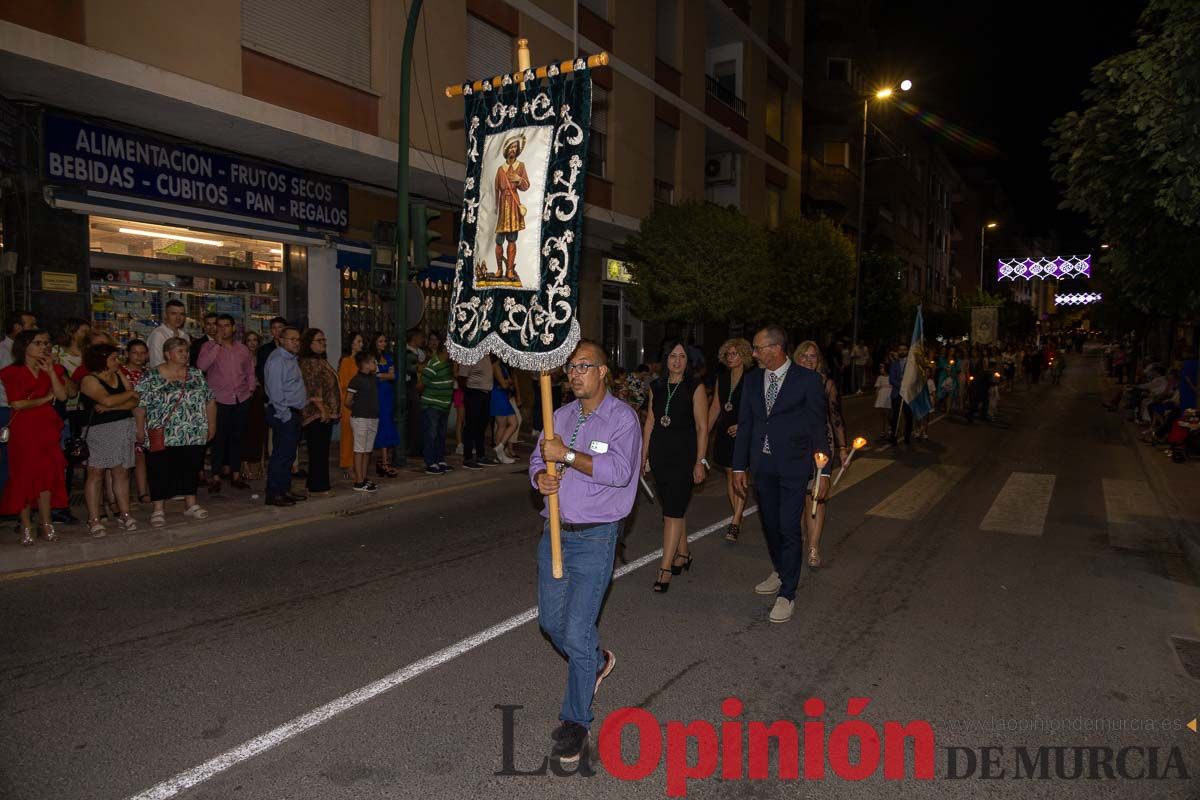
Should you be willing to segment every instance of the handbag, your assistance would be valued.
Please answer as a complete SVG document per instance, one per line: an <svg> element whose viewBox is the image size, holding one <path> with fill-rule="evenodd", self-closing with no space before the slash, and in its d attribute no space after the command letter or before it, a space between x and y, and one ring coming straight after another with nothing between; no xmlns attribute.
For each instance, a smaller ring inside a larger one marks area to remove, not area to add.
<svg viewBox="0 0 1200 800"><path fill-rule="evenodd" d="M69 465L73 467L84 463L90 458L90 449L86 440L86 434L92 423L95 411L95 405L89 415L87 425L81 431L80 435L68 437L64 445L64 452Z"/></svg>
<svg viewBox="0 0 1200 800"><path fill-rule="evenodd" d="M184 386L178 398L175 403L168 412L163 421L163 426L150 428L148 431L149 443L149 453L156 453L165 451L166 447L165 442L165 425L171 418L181 402L186 392L186 377L184 381Z"/></svg>

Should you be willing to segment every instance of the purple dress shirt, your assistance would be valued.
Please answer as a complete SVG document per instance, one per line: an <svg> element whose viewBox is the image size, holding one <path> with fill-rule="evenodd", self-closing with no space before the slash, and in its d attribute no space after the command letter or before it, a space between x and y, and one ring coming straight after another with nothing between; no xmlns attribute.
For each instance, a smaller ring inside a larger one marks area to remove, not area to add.
<svg viewBox="0 0 1200 800"><path fill-rule="evenodd" d="M563 521L577 524L614 522L624 519L631 511L636 496L641 458L642 434L637 415L629 405L607 393L597 409L579 426L573 450L591 455L593 475L589 476L576 469L566 468L559 489L560 514ZM581 412L581 404L576 399L553 412L555 433L569 446ZM537 488L536 474L546 468L540 449L543 433L530 457L529 473L532 485ZM549 516L545 506L541 516Z"/></svg>
<svg viewBox="0 0 1200 800"><path fill-rule="evenodd" d="M224 405L235 405L250 399L257 385L254 358L244 344L234 342L228 347L223 346L214 340L210 340L203 345L197 360L197 367L204 372L213 395L217 402Z"/></svg>

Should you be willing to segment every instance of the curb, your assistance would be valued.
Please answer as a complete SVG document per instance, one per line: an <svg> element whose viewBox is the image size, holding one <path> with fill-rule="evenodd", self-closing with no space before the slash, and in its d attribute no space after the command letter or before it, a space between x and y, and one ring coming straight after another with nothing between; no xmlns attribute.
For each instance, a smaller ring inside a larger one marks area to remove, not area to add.
<svg viewBox="0 0 1200 800"><path fill-rule="evenodd" d="M1170 482L1163 470L1164 466L1160 459L1150 458L1154 451L1145 447L1131 432L1126 424L1122 422L1123 435L1136 453L1141 467L1159 498L1164 512L1180 549L1194 576L1200 579L1200 526L1183 512L1181 504L1170 487Z"/></svg>
<svg viewBox="0 0 1200 800"><path fill-rule="evenodd" d="M113 532L101 539L87 539L47 544L40 541L33 547L23 547L4 554L0 574L0 582L29 577L28 572L57 568L67 569L79 565L127 560L132 556L162 550L182 550L306 524L325 518L363 513L386 507L413 495L437 493L475 484L494 483L513 474L502 469L491 469L476 473L460 469L446 476L419 476L399 484L385 485L368 498L347 488L332 497L312 498L290 509L265 506L250 507L197 522L175 522L161 529L145 528L129 534Z"/></svg>

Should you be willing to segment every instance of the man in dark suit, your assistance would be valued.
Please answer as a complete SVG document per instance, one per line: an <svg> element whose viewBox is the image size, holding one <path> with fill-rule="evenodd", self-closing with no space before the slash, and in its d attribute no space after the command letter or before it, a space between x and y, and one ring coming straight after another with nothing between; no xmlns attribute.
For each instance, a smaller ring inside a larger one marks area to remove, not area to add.
<svg viewBox="0 0 1200 800"><path fill-rule="evenodd" d="M746 375L733 456L734 488L743 497L747 487L747 469L752 472L759 503L759 513L773 567L771 575L754 589L759 594L778 595L769 616L770 622L786 623L793 615L795 594L802 568L803 538L800 515L804 513L806 489L815 472L814 452L827 450L827 402L820 373L793 365L787 353L787 334L780 328L770 325L754 335L753 354L761 369ZM816 495L821 500L827 496L830 482L823 479Z"/></svg>

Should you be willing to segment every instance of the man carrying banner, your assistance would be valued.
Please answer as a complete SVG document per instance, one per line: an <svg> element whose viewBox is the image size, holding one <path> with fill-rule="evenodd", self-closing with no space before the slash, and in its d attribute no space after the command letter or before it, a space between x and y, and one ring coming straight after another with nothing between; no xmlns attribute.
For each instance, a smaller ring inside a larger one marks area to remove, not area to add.
<svg viewBox="0 0 1200 800"><path fill-rule="evenodd" d="M900 400L910 410L912 420L919 422L932 411L932 401L929 394L925 368L928 363L923 338L923 320L921 307L917 306L915 322L907 359L904 365L900 388ZM898 432L899 416L897 414L893 436L893 442ZM906 444L911 431L913 422L910 422L906 434Z"/></svg>
<svg viewBox="0 0 1200 800"><path fill-rule="evenodd" d="M604 350L594 342L582 340L565 365L575 400L554 411L554 429L563 433L547 439L542 436L530 458L529 474L533 485L544 496L559 495L564 578L556 579L552 573L549 521L545 525L538 552L538 603L540 624L557 650L568 659L568 680L552 754L565 764L578 760L585 745L593 715L591 707L594 694L616 664L614 653L599 648L597 618L612 575L614 553L624 518L630 513L637 493L641 448L641 431L636 411L606 391L607 359Z"/></svg>

